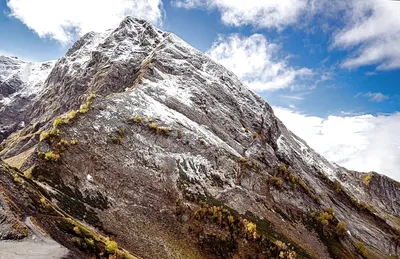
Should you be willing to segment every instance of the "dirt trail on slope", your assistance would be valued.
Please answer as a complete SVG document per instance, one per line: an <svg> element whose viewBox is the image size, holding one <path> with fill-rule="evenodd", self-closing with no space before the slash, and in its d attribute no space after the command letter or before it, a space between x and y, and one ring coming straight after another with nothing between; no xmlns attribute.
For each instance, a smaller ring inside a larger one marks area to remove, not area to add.
<svg viewBox="0 0 400 259"><path fill-rule="evenodd" d="M33 235L31 237L21 241L0 241L0 259L11 259L9 258L18 259L57 259L61 258L66 257L68 253L68 249L67 249L56 242L52 239L43 235L35 226L28 217L25 221L25 223L30 230L31 230Z"/></svg>

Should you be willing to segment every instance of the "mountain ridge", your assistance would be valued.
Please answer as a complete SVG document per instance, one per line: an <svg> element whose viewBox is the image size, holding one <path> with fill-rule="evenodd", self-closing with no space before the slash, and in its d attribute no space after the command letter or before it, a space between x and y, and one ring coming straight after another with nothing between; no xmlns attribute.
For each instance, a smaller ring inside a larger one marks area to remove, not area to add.
<svg viewBox="0 0 400 259"><path fill-rule="evenodd" d="M43 192L63 210L80 221L112 235L129 250L144 258L186 256L209 257L254 255L257 246L266 241L270 247L259 247L265 256L274 256L279 238L269 236L269 231L297 247L281 249L286 259L295 250L300 257L329 258L358 258L358 242L364 242L371 258L384 258L389 255L396 256L398 244L394 237L400 221L399 183L378 174L362 174L347 170L329 162L286 128L267 103L241 83L235 75L190 46L174 34L162 32L143 20L126 18L117 29L98 34L90 33L82 37L55 65L26 116L27 126L13 134L1 144L0 156L23 172L30 172L34 182L44 188ZM243 225L243 220L258 222L258 228L264 227L263 233L253 232L254 240L248 237L247 228L240 232L237 240L224 236L208 220L208 210L215 210L212 203L224 206L235 215L242 215L233 221ZM61 243L82 256L89 256L86 250L65 240ZM341 221L346 223L346 231L340 238L334 232ZM202 217L192 215L199 204ZM193 226L204 222L201 231ZM186 238L180 245L178 241L182 235ZM212 240L218 241L219 247L214 247ZM249 248L242 248L246 242L250 242ZM184 229L194 229L194 232L186 233ZM70 110L78 111L71 115Z"/></svg>

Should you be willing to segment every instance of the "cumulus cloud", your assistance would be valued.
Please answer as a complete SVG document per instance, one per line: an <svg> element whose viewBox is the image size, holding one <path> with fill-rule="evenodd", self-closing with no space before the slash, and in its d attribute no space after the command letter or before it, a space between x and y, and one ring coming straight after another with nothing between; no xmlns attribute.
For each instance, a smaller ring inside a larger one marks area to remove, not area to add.
<svg viewBox="0 0 400 259"><path fill-rule="evenodd" d="M20 20L41 37L49 37L64 43L71 41L76 35L80 36L91 31L103 31L117 26L125 16L132 16L145 19L156 24L161 22L162 16L162 0L115 0L111 1L107 0L10 0L6 3L10 9L12 16Z"/></svg>
<svg viewBox="0 0 400 259"><path fill-rule="evenodd" d="M400 68L400 32L400 1L366 0L353 0L349 2L349 8L347 11L346 26L335 35L333 46L340 48L354 50L354 54L346 59L342 64L343 67L351 68L368 65L377 65L377 69L386 70Z"/></svg>
<svg viewBox="0 0 400 259"><path fill-rule="evenodd" d="M269 28L281 30L288 26L306 26L311 28L320 24L321 29L331 34L333 43L331 47L349 51L349 55L342 63L342 67L349 68L355 68L368 65L376 65L378 70L400 69L400 21L400 1L380 0L351 0L347 1L337 0L322 0L318 1L312 0L254 0L250 1L234 0L174 0L175 6L186 8L201 8L220 12L222 22L228 25L237 26L249 25L259 28ZM319 17L316 24L309 24L315 17ZM340 26L334 33L333 28Z"/></svg>
<svg viewBox="0 0 400 259"><path fill-rule="evenodd" d="M359 92L355 97L355 98L360 97L367 97L372 102L381 102L390 98L388 95L385 95L379 92L377 93L370 92L364 93Z"/></svg>
<svg viewBox="0 0 400 259"><path fill-rule="evenodd" d="M332 115L325 118L303 114L290 109L278 107L274 107L275 113L291 131L303 139L314 149L323 155L329 160L334 162L349 169L365 172L372 171L387 175L393 179L400 180L400 174L398 170L400 167L400 138L398 132L400 125L400 113L394 113L390 115L354 115L340 116Z"/></svg>
<svg viewBox="0 0 400 259"><path fill-rule="evenodd" d="M174 2L176 6L187 8L198 8L217 9L221 14L221 19L225 24L235 26L250 25L254 25L258 27L269 28L274 28L281 29L289 25L296 23L298 19L308 11L309 13L312 9L311 0L253 0L249 1L237 0L175 0Z"/></svg>
<svg viewBox="0 0 400 259"><path fill-rule="evenodd" d="M279 45L269 42L262 34L254 34L248 37L242 37L237 34L233 34L227 37L220 37L206 54L232 71L246 84L252 89L259 91L281 89L291 87L295 87L298 83L296 79L307 79L313 76L313 70L306 68L293 68L288 63L288 58L282 58L278 56L280 49Z"/></svg>

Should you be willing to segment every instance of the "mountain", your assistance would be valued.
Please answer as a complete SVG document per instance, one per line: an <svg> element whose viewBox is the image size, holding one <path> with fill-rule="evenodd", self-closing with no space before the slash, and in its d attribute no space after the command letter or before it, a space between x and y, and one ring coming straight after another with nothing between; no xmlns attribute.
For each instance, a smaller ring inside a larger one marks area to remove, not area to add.
<svg viewBox="0 0 400 259"><path fill-rule="evenodd" d="M1 110L0 119L15 113L24 124L17 128L1 143L0 184L1 202L0 239L23 241L0 243L0 250L16 256L22 243L32 256L32 251L45 253L48 258L328 258L398 258L400 242L400 183L374 172L362 173L347 170L326 160L286 128L263 99L243 85L235 75L173 34L161 31L145 21L127 17L115 30L86 34L60 59L41 70L40 74L48 74L47 79L38 81L35 93L23 106L9 106L7 114ZM13 74L22 79L21 68L27 63L11 58L3 58L6 68L2 80ZM28 80L22 80L20 90L31 86ZM14 95L13 101L18 103L21 95ZM1 128L9 125L1 120Z"/></svg>
<svg viewBox="0 0 400 259"><path fill-rule="evenodd" d="M0 137L0 142L10 135L13 132L24 127L25 123L24 119L26 112L30 110L29 106L43 88L44 82L54 66L55 62L53 61L45 62L41 63L37 62L26 62L14 57L0 56Z"/></svg>

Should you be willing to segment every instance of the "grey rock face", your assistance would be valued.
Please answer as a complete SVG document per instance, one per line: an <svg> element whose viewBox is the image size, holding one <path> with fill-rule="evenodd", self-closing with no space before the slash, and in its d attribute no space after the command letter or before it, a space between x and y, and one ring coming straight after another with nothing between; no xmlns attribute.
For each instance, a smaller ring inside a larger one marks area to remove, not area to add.
<svg viewBox="0 0 400 259"><path fill-rule="evenodd" d="M398 254L392 235L395 228L399 226L399 183L375 173L367 184L362 174L349 171L331 163L311 149L304 141L290 132L274 114L272 108L259 96L244 86L234 74L193 48L173 34L160 31L144 21L126 18L117 29L98 34L89 33L80 40L56 63L27 116L29 124L40 122L44 129L49 130L52 120L85 102L85 96L93 92L98 95L88 113L80 114L68 124L60 127L61 137L66 140L77 139L78 144L69 148L56 163L45 162L33 155L21 166L22 171L35 165L34 178L54 194L53 200L73 216L114 235L127 248L144 258L154 258L183 256L176 248L197 247L190 238L177 245L183 234L183 223L178 221L174 215L176 199L183 199L188 206L196 206L191 197L206 197L220 202L243 215L247 213L269 222L275 231L287 237L314 258L356 258L354 244L363 241L378 259ZM342 251L339 255L307 224L310 212L319 213L333 207L335 219L346 222L348 232L343 240L335 241ZM38 143L32 140L24 145L5 140L2 151L3 157L9 160ZM73 210L65 201L68 195L87 210L83 214ZM34 150L47 153L55 146L41 141ZM272 184L273 177L281 177L282 187ZM283 163L288 168L283 175L279 168Z"/></svg>
<svg viewBox="0 0 400 259"><path fill-rule="evenodd" d="M23 61L13 57L0 56L0 143L12 133L24 127L29 120L26 116L30 110L37 96L43 88L43 84L55 63L54 61L39 63Z"/></svg>

